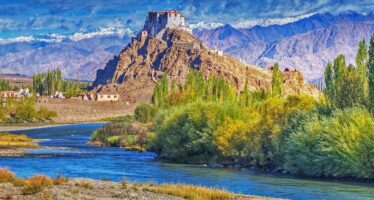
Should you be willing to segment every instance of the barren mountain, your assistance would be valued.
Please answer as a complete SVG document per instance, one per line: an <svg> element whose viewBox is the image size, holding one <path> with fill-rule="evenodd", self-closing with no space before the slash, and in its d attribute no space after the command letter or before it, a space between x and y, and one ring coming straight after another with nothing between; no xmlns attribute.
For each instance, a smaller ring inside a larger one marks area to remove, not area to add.
<svg viewBox="0 0 374 200"><path fill-rule="evenodd" d="M98 70L96 79L94 83L95 88L93 92L117 92L121 94L121 99L129 101L146 102L150 101L157 80L166 75L177 82L183 83L190 69L200 71L206 76L222 76L234 83L237 89L241 90L247 81L251 90L258 90L263 89L268 91L271 87L271 71L245 64L230 56L226 55L222 55L218 52L205 46L202 42L187 32L175 29L167 29L160 40L153 37L141 38L133 38L131 42L124 48L118 56L108 62L106 66L103 70ZM315 96L319 95L319 91L310 85L305 83L302 74L297 71L284 72L285 94L311 94Z"/></svg>
<svg viewBox="0 0 374 200"><path fill-rule="evenodd" d="M355 54L360 40L364 39L368 41L371 35L374 34L374 14L369 14L365 15L353 12L346 12L339 15L333 15L328 13L315 15L298 21L293 23L282 25L273 25L266 27L257 26L247 29L236 29L229 25L210 30L196 30L194 33L198 38L205 42L208 46L219 49L239 59L251 64L266 68L276 62L278 62L282 68L298 69L304 74L308 81L319 79L323 76L323 71L328 61L335 59L340 54L345 54L349 63L354 63Z"/></svg>
<svg viewBox="0 0 374 200"><path fill-rule="evenodd" d="M74 79L78 77L82 80L93 80L96 74L96 70L105 66L105 63L115 55L119 53L122 48L128 43L130 39L129 35L107 34L109 35L99 35L86 38L73 38L75 39L66 38L55 41L55 38L52 40L36 38L29 41L17 41L6 43L0 43L0 73L6 73L13 74L17 73L30 76L34 74L57 68L61 69L65 78Z"/></svg>

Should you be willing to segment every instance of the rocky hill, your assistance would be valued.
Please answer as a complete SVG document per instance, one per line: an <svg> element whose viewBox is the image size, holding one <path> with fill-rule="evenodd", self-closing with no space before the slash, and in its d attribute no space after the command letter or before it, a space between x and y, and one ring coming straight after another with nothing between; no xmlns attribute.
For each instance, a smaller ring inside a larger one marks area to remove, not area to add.
<svg viewBox="0 0 374 200"><path fill-rule="evenodd" d="M118 56L108 62L105 68L97 71L97 77L94 83L94 92L115 92L121 94L121 99L129 101L146 102L150 101L156 83L162 76L167 75L176 82L183 83L190 69L203 72L204 76L222 76L234 83L237 89L241 91L247 81L251 90L258 90L262 89L267 90L271 88L271 71L244 64L233 57L226 55L222 55L218 52L205 46L202 42L187 32L175 29L167 29L161 38L157 39L152 37L134 38L121 52ZM311 94L315 96L319 95L318 90L308 84L304 83L304 79L301 73L297 71L289 71L284 73L285 94Z"/></svg>
<svg viewBox="0 0 374 200"><path fill-rule="evenodd" d="M281 67L286 68L297 69L303 73L309 82L316 79L320 79L323 75L324 68L328 62L336 58L340 54L346 54L348 62L354 63L354 59L358 46L358 42L363 39L369 40L370 36L374 33L374 14L361 14L353 12L346 12L338 15L333 15L329 13L317 14L295 22L283 25L273 25L265 27L256 26L248 29L238 29L228 25L209 30L205 29L193 31L195 35L209 46L213 48L217 48L237 58L258 66L266 68L275 62L279 62Z"/></svg>

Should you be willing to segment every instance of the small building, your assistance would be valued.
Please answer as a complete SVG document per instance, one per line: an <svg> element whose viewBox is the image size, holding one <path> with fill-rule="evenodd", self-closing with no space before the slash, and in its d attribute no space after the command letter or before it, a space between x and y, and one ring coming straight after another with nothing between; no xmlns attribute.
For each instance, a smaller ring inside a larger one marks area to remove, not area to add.
<svg viewBox="0 0 374 200"><path fill-rule="evenodd" d="M147 39L148 35L148 32L145 30L141 30L138 35L138 40L143 41L146 39Z"/></svg>
<svg viewBox="0 0 374 200"><path fill-rule="evenodd" d="M56 91L54 96L52 97L54 98L65 99L65 98L62 92Z"/></svg>
<svg viewBox="0 0 374 200"><path fill-rule="evenodd" d="M223 51L221 51L217 49L211 49L210 52L216 54L220 56L223 56Z"/></svg>
<svg viewBox="0 0 374 200"><path fill-rule="evenodd" d="M112 102L119 101L119 94L107 93L97 93L95 99L96 101L101 102Z"/></svg>
<svg viewBox="0 0 374 200"><path fill-rule="evenodd" d="M0 93L0 97L5 98L20 98L24 96L18 92L14 91L1 91Z"/></svg>

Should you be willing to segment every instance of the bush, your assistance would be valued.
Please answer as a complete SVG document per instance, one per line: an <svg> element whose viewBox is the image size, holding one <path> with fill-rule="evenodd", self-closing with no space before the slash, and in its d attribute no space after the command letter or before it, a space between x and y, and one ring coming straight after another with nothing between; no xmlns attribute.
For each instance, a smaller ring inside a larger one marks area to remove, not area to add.
<svg viewBox="0 0 374 200"><path fill-rule="evenodd" d="M137 106L134 112L135 118L138 121L143 123L147 123L153 121L154 116L156 112L156 110L152 105L148 104L139 104L141 105Z"/></svg>
<svg viewBox="0 0 374 200"><path fill-rule="evenodd" d="M22 190L22 193L25 195L30 195L38 193L42 191L46 188L52 185L53 185L53 181L51 178L41 175L36 175L26 180L26 183Z"/></svg>
<svg viewBox="0 0 374 200"><path fill-rule="evenodd" d="M2 102L0 98L0 123L4 121L5 116L5 112L3 107L2 106Z"/></svg>
<svg viewBox="0 0 374 200"><path fill-rule="evenodd" d="M216 130L223 122L226 116L235 119L244 119L248 117L243 110L231 103L211 103L195 102L197 103L188 104L183 106L177 107L162 112L155 118L155 130L156 134L153 143L154 148L161 158L179 162L209 161L216 158L220 153L214 139Z"/></svg>
<svg viewBox="0 0 374 200"><path fill-rule="evenodd" d="M76 183L75 186L76 186L88 189L93 189L94 187L91 183L87 182L83 182L81 183Z"/></svg>
<svg viewBox="0 0 374 200"><path fill-rule="evenodd" d="M51 118L57 117L57 113L54 111L50 111L46 108L45 107L41 107L37 113L36 117L41 121L47 120L49 121L53 119Z"/></svg>
<svg viewBox="0 0 374 200"><path fill-rule="evenodd" d="M60 175L59 175L54 179L53 180L53 185L61 185L66 184L69 180L69 179Z"/></svg>
<svg viewBox="0 0 374 200"><path fill-rule="evenodd" d="M223 190L214 189L203 187L189 185L169 184L164 184L160 185L153 185L145 186L145 189L155 193L166 194L178 197L189 200L228 200L235 199L235 195L231 193L227 192Z"/></svg>
<svg viewBox="0 0 374 200"><path fill-rule="evenodd" d="M90 141L94 142L98 142L106 146L122 147L131 150L136 150L143 151L148 148L149 145L147 129L143 124L137 123L112 122L106 125L94 132L90 139Z"/></svg>
<svg viewBox="0 0 374 200"><path fill-rule="evenodd" d="M16 106L15 111L12 116L14 118L19 120L28 122L32 122L36 115L37 114L34 106L35 104L34 99L30 98L26 99L25 99L19 102L17 102Z"/></svg>
<svg viewBox="0 0 374 200"><path fill-rule="evenodd" d="M367 178L374 178L374 119L365 109L359 108L352 108L345 110L337 110L333 112L332 116L321 116L314 114L305 118L305 123L302 124L303 127L290 134L285 151L286 157L286 168L291 172L295 174L301 174L309 176L340 177Z"/></svg>
<svg viewBox="0 0 374 200"><path fill-rule="evenodd" d="M10 170L2 168L0 168L0 183L4 183L11 182L15 177L15 176Z"/></svg>

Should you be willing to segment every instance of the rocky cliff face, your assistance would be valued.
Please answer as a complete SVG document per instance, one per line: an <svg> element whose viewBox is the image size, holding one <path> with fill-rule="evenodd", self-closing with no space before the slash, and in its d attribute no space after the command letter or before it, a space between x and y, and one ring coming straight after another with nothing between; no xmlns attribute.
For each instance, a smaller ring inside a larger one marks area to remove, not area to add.
<svg viewBox="0 0 374 200"><path fill-rule="evenodd" d="M97 70L97 77L94 83L94 92L113 92L120 93L122 100L134 102L150 102L156 82L165 75L179 83L183 83L190 69L200 71L206 76L222 76L233 82L238 90L242 90L246 82L252 90L258 90L262 89L267 90L271 88L271 71L244 64L232 57L227 55L222 55L207 47L199 40L189 33L180 30L172 29L167 29L163 35L161 40L149 37L140 39L134 37L125 49L123 49L119 55L107 63L106 67L102 70ZM304 84L304 79L301 73L297 71L284 72L285 94L311 94L315 96L319 95L318 90L308 84Z"/></svg>

